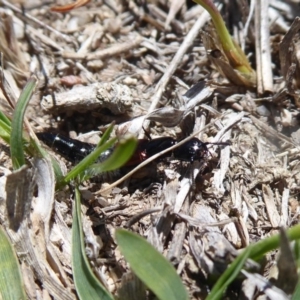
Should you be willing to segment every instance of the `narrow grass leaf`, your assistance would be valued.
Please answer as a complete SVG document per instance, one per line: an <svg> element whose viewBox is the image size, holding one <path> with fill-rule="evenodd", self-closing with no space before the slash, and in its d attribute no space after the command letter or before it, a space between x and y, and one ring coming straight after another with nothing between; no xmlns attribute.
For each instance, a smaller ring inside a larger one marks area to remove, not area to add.
<svg viewBox="0 0 300 300"><path fill-rule="evenodd" d="M63 180L64 176L64 175L61 169L59 164L55 159L51 157L52 165L54 171L55 177L56 182L61 182Z"/></svg>
<svg viewBox="0 0 300 300"><path fill-rule="evenodd" d="M294 292L292 296L291 300L295 300L300 299L300 279L299 275L300 265L300 239L297 239L295 242L294 249L294 253L297 264L298 276L298 282Z"/></svg>
<svg viewBox="0 0 300 300"><path fill-rule="evenodd" d="M122 253L134 272L155 295L161 300L183 300L188 299L188 294L176 271L170 262L151 245L144 239L136 234L130 232L119 228L116 232L116 239Z"/></svg>
<svg viewBox="0 0 300 300"><path fill-rule="evenodd" d="M11 130L11 126L7 124L2 120L0 118L0 136L8 145L10 142Z"/></svg>
<svg viewBox="0 0 300 300"><path fill-rule="evenodd" d="M251 245L252 247L250 258L256 261L260 259L268 252L278 248L280 243L280 238L279 234L277 234L260 241L255 244ZM300 224L298 224L287 230L287 233L288 237L291 241L295 240L300 239Z"/></svg>
<svg viewBox="0 0 300 300"><path fill-rule="evenodd" d="M28 82L22 91L22 92L16 105L12 120L11 129L10 149L13 166L14 169L17 169L24 165L25 165L25 160L23 144L23 122L26 108L34 91L37 82L36 78L32 77Z"/></svg>
<svg viewBox="0 0 300 300"><path fill-rule="evenodd" d="M103 134L100 141L99 142L97 146L99 147L103 145L108 141L110 136L112 132L114 127L114 123L110 124L109 126Z"/></svg>
<svg viewBox="0 0 300 300"><path fill-rule="evenodd" d="M215 300L222 299L223 295L229 284L231 284L235 279L238 275L242 269L251 252L251 248L249 245L242 254L238 256L217 281L210 293L206 299L207 300Z"/></svg>
<svg viewBox="0 0 300 300"><path fill-rule="evenodd" d="M72 264L74 280L76 291L80 299L85 300L85 299L96 300L100 299L103 300L113 300L113 297L98 280L94 274L90 266L85 253L84 239L83 234L81 218L81 207L80 194L78 189L76 187L75 192L75 201L73 211L72 239Z"/></svg>
<svg viewBox="0 0 300 300"><path fill-rule="evenodd" d="M67 184L72 180L78 177L80 180L78 181L83 181L85 178L85 174L84 174L86 169L97 160L101 153L105 151L114 145L117 139L118 138L114 138L110 140L108 140L113 129L114 124L111 124L107 129L103 135L100 141L93 151L87 156L79 163L64 177L60 176L60 177L56 176L57 180L57 189L61 188ZM56 172L55 172L58 176L60 174Z"/></svg>
<svg viewBox="0 0 300 300"><path fill-rule="evenodd" d="M85 179L101 174L101 173L110 171L115 170L121 167L126 164L126 162L130 159L134 152L136 148L137 142L135 138L131 137L131 138L125 140L118 143L118 144L111 155L104 161L100 163L95 164L88 168L86 171Z"/></svg>
<svg viewBox="0 0 300 300"><path fill-rule="evenodd" d="M87 156L70 171L65 177L62 182L62 184L65 184L69 182L80 175L83 177L83 174L88 167L97 160L101 153L105 151L114 145L117 139L113 138L104 144L98 147L98 145L93 152L92 152Z"/></svg>
<svg viewBox="0 0 300 300"><path fill-rule="evenodd" d="M300 239L298 239L295 241L294 248L294 254L297 264L298 273L300 273Z"/></svg>
<svg viewBox="0 0 300 300"><path fill-rule="evenodd" d="M18 299L22 299L26 300L27 299L19 267L18 260L15 254L14 250L1 226L0 228L0 299L10 300Z"/></svg>
<svg viewBox="0 0 300 300"><path fill-rule="evenodd" d="M239 273L245 263L246 259L250 258L254 260L258 260L262 258L265 254L279 247L280 243L280 238L279 234L277 234L265 239L258 242L247 247L242 254L238 256L230 266L223 274L218 281L214 286L210 294L207 298L207 300L212 300L221 299L224 292L227 287L236 277ZM291 241L300 239L300 225L297 225L287 230L287 235ZM296 289L296 293L299 284L299 282Z"/></svg>
<svg viewBox="0 0 300 300"><path fill-rule="evenodd" d="M29 142L23 138L23 142L24 148L27 153L28 154L32 156L36 155L43 158L48 157L48 153L33 139L29 140L31 141ZM0 111L0 138L1 138L8 144L10 144L11 136L11 120L8 118Z"/></svg>
<svg viewBox="0 0 300 300"><path fill-rule="evenodd" d="M292 296L291 300L296 300L300 299L300 279L298 279L298 282L294 292Z"/></svg>
<svg viewBox="0 0 300 300"><path fill-rule="evenodd" d="M11 121L4 113L0 111L0 120L4 123L10 127L11 125Z"/></svg>

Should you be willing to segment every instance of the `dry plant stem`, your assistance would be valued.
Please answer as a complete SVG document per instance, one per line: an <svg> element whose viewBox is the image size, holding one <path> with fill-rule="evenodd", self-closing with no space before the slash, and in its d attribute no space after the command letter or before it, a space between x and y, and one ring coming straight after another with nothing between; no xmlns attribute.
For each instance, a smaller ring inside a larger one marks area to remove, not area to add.
<svg viewBox="0 0 300 300"><path fill-rule="evenodd" d="M142 212L137 214L134 216L127 222L125 227L128 228L129 228L140 220L146 216L162 211L163 207L157 207L143 211Z"/></svg>
<svg viewBox="0 0 300 300"><path fill-rule="evenodd" d="M149 10L155 19L160 20L167 20L167 14L156 5L148 3L150 4L148 6ZM183 29L183 24L175 18L172 21L171 19L172 28L174 25L174 30L176 27L176 31L181 32ZM165 28L164 23L161 21L163 28Z"/></svg>
<svg viewBox="0 0 300 300"><path fill-rule="evenodd" d="M288 224L289 217L288 213L289 207L288 202L290 194L290 190L287 188L285 188L282 194L281 209L281 217L280 226L285 227L286 227L290 224Z"/></svg>
<svg viewBox="0 0 300 300"><path fill-rule="evenodd" d="M52 39L48 37L38 30L29 25L27 25L27 29L29 36L36 38L36 40L40 41L41 42L47 46L49 46L59 51L63 51L63 48L60 46Z"/></svg>
<svg viewBox="0 0 300 300"><path fill-rule="evenodd" d="M215 171L213 184L215 188L216 194L223 195L225 192L225 188L223 184L226 173L228 172L230 160L230 147L226 147L220 151L220 160L219 169ZM223 136L223 140L229 140L233 131L230 128Z"/></svg>
<svg viewBox="0 0 300 300"><path fill-rule="evenodd" d="M151 98L150 102L152 103L148 111L150 113L157 107L165 88L176 69L181 62L183 57L187 50L192 44L194 40L197 36L201 28L202 28L209 18L209 14L204 10L200 17L191 29L178 50L176 54L172 60L169 66L160 80L157 84L155 94ZM146 130L149 124L149 120L144 123L144 127Z"/></svg>
<svg viewBox="0 0 300 300"><path fill-rule="evenodd" d="M167 30L172 20L175 19L175 16L177 13L181 8L185 2L184 0L180 0L178 1L172 1L171 4L169 12L166 20L165 23L164 29Z"/></svg>
<svg viewBox="0 0 300 300"><path fill-rule="evenodd" d="M172 241L170 244L170 247L168 252L167 257L170 261L177 262L179 263L182 252L184 242L187 230L187 224L184 222L179 222L181 223L176 223L174 227L174 231ZM189 201L185 201L185 202L182 208L183 213L188 213L190 209L190 205Z"/></svg>
<svg viewBox="0 0 300 300"><path fill-rule="evenodd" d="M271 57L269 29L269 17L267 13L269 4L269 0L256 0L255 18L256 36L255 34L256 54L257 76L257 89L259 94L263 94L266 92L273 92L273 81L271 61Z"/></svg>
<svg viewBox="0 0 300 300"><path fill-rule="evenodd" d="M199 218L192 217L183 213L178 213L177 216L185 221L189 224L189 226L197 227L201 228L202 227L215 227L224 226L233 222L236 222L238 218L234 217L233 217L219 221L211 222L205 222L207 221Z"/></svg>
<svg viewBox="0 0 300 300"><path fill-rule="evenodd" d="M280 44L280 49L279 56L281 64L281 72L284 77L285 80L288 81L288 75L290 71L292 64L294 64L295 63L293 58L294 56L293 52L295 51L293 46L295 37L296 37L300 29L300 18L296 17L288 31L282 40ZM287 81L287 86L291 85Z"/></svg>
<svg viewBox="0 0 300 300"><path fill-rule="evenodd" d="M25 13L23 14L22 10L13 5L8 1L4 0L1 0L0 3L9 8L16 13L18 13L25 17L27 19L48 30L52 32L59 37L64 39L64 40L68 42L72 42L72 40L67 35L63 34L52 27L42 22L34 17L33 17L27 13Z"/></svg>
<svg viewBox="0 0 300 300"><path fill-rule="evenodd" d="M171 261L179 263L180 261L180 257L182 253L183 243L184 245L184 240L186 235L187 227L186 223L182 222L180 223L176 223L174 227L174 232L172 242L170 246L170 249L168 253L167 258Z"/></svg>
<svg viewBox="0 0 300 300"><path fill-rule="evenodd" d="M267 214L269 218L271 224L274 228L278 228L278 227L280 224L280 216L277 210L273 193L270 186L268 185L263 184L262 187L263 197L266 207Z"/></svg>
<svg viewBox="0 0 300 300"><path fill-rule="evenodd" d="M249 15L246 22L244 26L243 33L244 36L242 48L244 51L245 45L244 45L246 38L246 37L248 33L249 27L254 13L255 5L255 0L251 0L250 4L250 8Z"/></svg>
<svg viewBox="0 0 300 300"><path fill-rule="evenodd" d="M15 106L17 101L17 97L15 94L8 81L6 80L4 71L2 67L3 65L4 67L4 56L2 52L0 52L0 60L1 64L0 69L0 89L1 89L4 96L9 105L12 109L13 110Z"/></svg>
<svg viewBox="0 0 300 300"><path fill-rule="evenodd" d="M90 61L91 60L104 59L110 57L116 56L135 48L140 45L143 40L144 39L140 36L136 36L133 40L123 43L118 44L102 50L96 52L88 55L86 53L64 52L62 53L62 57L68 59L78 59Z"/></svg>
<svg viewBox="0 0 300 300"><path fill-rule="evenodd" d="M221 150L220 155L220 165L219 169L215 172L214 177L213 185L214 185L216 192L222 195L224 194L225 190L223 183L225 176L229 168L230 158L230 149L231 148L227 147L226 148ZM239 123L242 119L244 116L244 112L236 114L235 113L231 114L229 119L230 119L226 125L226 126L220 128L217 135L215 136L214 141L214 142L218 142L222 136L225 140L230 138L231 134L231 129L234 125ZM214 152L217 146L213 146L213 150Z"/></svg>
<svg viewBox="0 0 300 300"><path fill-rule="evenodd" d="M251 199L250 195L249 195L245 186L242 186L241 188L241 192L243 199L247 205L249 215L256 223L258 219L258 215L256 210L251 203L252 200Z"/></svg>
<svg viewBox="0 0 300 300"><path fill-rule="evenodd" d="M248 246L249 244L249 235L246 224L241 214L237 209L234 213L235 213L236 220L235 220L234 224L239 237L240 237L242 246L243 248Z"/></svg>
<svg viewBox="0 0 300 300"><path fill-rule="evenodd" d="M13 16L3 13L2 18L3 25L0 31L1 41L1 50L6 58L6 63L10 64L13 63L14 65L14 69L18 69L18 73L22 73L22 75L26 78L29 76L28 71L28 66L24 54L21 50L16 35L14 28Z"/></svg>
<svg viewBox="0 0 300 300"><path fill-rule="evenodd" d="M175 213L179 213L185 200L189 194L194 181L193 179L197 177L200 171L203 164L203 162L195 161L190 167L188 174L186 174L184 178L180 181L180 189L176 197L176 201L174 207L174 211Z"/></svg>
<svg viewBox="0 0 300 300"><path fill-rule="evenodd" d="M157 20L153 18L146 14L145 13L142 17L142 20L150 24L158 30L161 31L165 30L164 29L164 27L161 21L159 20Z"/></svg>
<svg viewBox="0 0 300 300"><path fill-rule="evenodd" d="M262 121L250 115L249 117L251 118L252 122L266 134L270 136L275 137L282 140L283 141L287 142L289 144L294 146L294 144L291 138L289 138L285 135L277 131L271 127L266 124Z"/></svg>
<svg viewBox="0 0 300 300"><path fill-rule="evenodd" d="M296 155L300 152L300 148L298 147L291 149L287 151L285 151L279 154L275 155L276 158L281 158L287 156L291 156Z"/></svg>

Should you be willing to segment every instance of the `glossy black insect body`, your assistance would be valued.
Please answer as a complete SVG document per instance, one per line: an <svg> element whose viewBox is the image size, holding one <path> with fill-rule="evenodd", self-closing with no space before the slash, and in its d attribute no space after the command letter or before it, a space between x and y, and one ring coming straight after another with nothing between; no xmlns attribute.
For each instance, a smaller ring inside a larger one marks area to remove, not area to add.
<svg viewBox="0 0 300 300"><path fill-rule="evenodd" d="M45 144L54 149L68 160L74 162L78 162L95 149L95 145L83 142L59 135L57 135L50 133L38 133L37 135ZM162 137L160 138L150 140L144 139L139 140L137 148L131 159L127 162L126 166L135 166L152 156L161 152L178 143L177 140L170 137ZM176 159L183 161L187 161L192 162L198 160L202 160L207 155L208 151L207 145L211 143L204 143L195 137L171 151L167 153L162 157L168 157L172 156ZM107 159L114 149L112 148L99 155L101 156L97 159L100 161ZM215 143L221 145L228 145L228 143Z"/></svg>
<svg viewBox="0 0 300 300"><path fill-rule="evenodd" d="M192 138L192 139L186 142L174 150L174 158L178 159L179 160L192 162L197 160L199 161L204 158L207 154L208 152L207 143L205 143L201 142L198 138Z"/></svg>
<svg viewBox="0 0 300 300"><path fill-rule="evenodd" d="M95 149L95 145L88 143L83 142L56 134L42 132L36 134L38 138L51 148L52 148L67 159L72 162L78 162L80 161Z"/></svg>
<svg viewBox="0 0 300 300"><path fill-rule="evenodd" d="M126 165L129 166L135 166L152 156L163 151L176 144L176 140L170 137L163 137L159 138L150 140L146 139L142 139L138 140L138 143L137 148L135 152L131 158L127 163ZM173 153L172 152L168 153L163 157L165 157L169 156Z"/></svg>

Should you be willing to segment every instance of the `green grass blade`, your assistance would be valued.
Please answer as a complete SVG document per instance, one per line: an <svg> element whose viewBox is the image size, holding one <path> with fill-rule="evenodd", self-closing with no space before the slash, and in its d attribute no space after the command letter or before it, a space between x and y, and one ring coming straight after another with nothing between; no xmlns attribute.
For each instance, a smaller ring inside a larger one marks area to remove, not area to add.
<svg viewBox="0 0 300 300"><path fill-rule="evenodd" d="M97 146L99 147L103 145L108 141L110 136L112 132L114 127L114 123L110 124L108 128L106 130L101 138L101 139Z"/></svg>
<svg viewBox="0 0 300 300"><path fill-rule="evenodd" d="M183 300L188 299L188 295L184 286L171 263L151 245L144 239L136 234L130 232L119 228L116 232L116 239L122 253L134 272L155 295L161 300Z"/></svg>
<svg viewBox="0 0 300 300"><path fill-rule="evenodd" d="M23 138L23 142L22 145L24 145L24 148L27 154L33 156L37 155L39 157L44 157L44 158L48 157L48 153L38 144L37 144L35 140L31 139L29 143L25 140ZM8 144L10 144L11 136L11 122L0 110L0 138L1 138ZM54 170L55 176L57 182L61 181L63 178L63 174L61 170L59 165L56 160L50 157L52 161L52 165Z"/></svg>
<svg viewBox="0 0 300 300"><path fill-rule="evenodd" d="M1 226L0 228L0 299L11 300L18 299L22 299L26 300L27 299L19 267L18 260L15 254L14 250Z"/></svg>
<svg viewBox="0 0 300 300"><path fill-rule="evenodd" d="M84 300L88 299L93 300L93 299L98 300L98 299L105 300L113 300L113 296L103 287L94 274L88 262L85 252L84 240L82 227L81 216L81 212L80 193L76 187L75 194L75 200L73 212L72 239L72 264L74 280L75 285L77 293L80 299Z"/></svg>
<svg viewBox="0 0 300 300"><path fill-rule="evenodd" d="M55 158L54 158L40 145L33 139L32 140L31 138L30 143L26 143L26 141L24 141L25 143L25 150L27 153L28 154L33 157L38 157L51 160L51 162L55 177L55 181L58 182L62 181L64 179L64 175L61 169L60 165Z"/></svg>
<svg viewBox="0 0 300 300"><path fill-rule="evenodd" d="M4 123L10 127L11 125L11 121L4 113L0 111L0 120Z"/></svg>
<svg viewBox="0 0 300 300"><path fill-rule="evenodd" d="M64 175L61 169L59 164L55 159L51 157L50 160L51 158L52 166L54 171L55 177L56 182L59 182L63 180L64 176Z"/></svg>
<svg viewBox="0 0 300 300"><path fill-rule="evenodd" d="M7 124L0 118L0 136L8 145L10 142L11 130L11 126Z"/></svg>
<svg viewBox="0 0 300 300"><path fill-rule="evenodd" d="M300 299L300 279L298 279L298 282L294 292L292 296L291 300L296 300Z"/></svg>
<svg viewBox="0 0 300 300"><path fill-rule="evenodd" d="M23 122L26 108L28 104L36 86L37 82L36 78L31 78L23 89L15 108L13 115L11 127L11 131L10 148L12 161L14 169L17 169L24 165L25 165L25 158L23 144Z"/></svg>
<svg viewBox="0 0 300 300"><path fill-rule="evenodd" d="M252 249L251 251L250 258L254 260L258 260L260 259L268 252L278 248L280 244L280 238L279 234L277 234L260 241L255 244L252 245ZM289 238L291 241L295 240L300 239L300 224L297 225L287 230L287 234Z"/></svg>
<svg viewBox="0 0 300 300"><path fill-rule="evenodd" d="M105 151L114 145L117 139L118 138L114 138L103 144L99 147L97 146L94 151L87 156L69 172L59 184L59 188L60 187L68 183L75 178L79 176L84 177L84 173L87 168L93 163L94 163L101 153Z"/></svg>
<svg viewBox="0 0 300 300"><path fill-rule="evenodd" d="M117 139L118 138L114 138L108 141L108 140L113 129L114 124L111 124L107 129L103 135L100 141L94 151L87 156L79 163L64 177L61 174L60 168L59 168L57 162L53 165L56 176L57 182L57 189L60 189L70 182L72 180L79 177L79 181L83 181L85 178L85 172L88 167L96 161L100 154L108 149L114 145Z"/></svg>
<svg viewBox="0 0 300 300"><path fill-rule="evenodd" d="M238 256L230 266L222 275L218 280L211 291L206 300L215 300L222 299L223 295L229 284L231 284L238 275L242 269L251 252L251 247L249 246L242 254Z"/></svg>
<svg viewBox="0 0 300 300"><path fill-rule="evenodd" d="M230 266L223 274L218 281L214 286L210 294L207 298L208 300L217 299L221 299L224 292L227 287L236 277L239 273L245 262L248 257L254 260L258 260L262 258L267 252L277 249L280 245L280 236L281 235L277 234L270 237L260 241L247 247L242 254L237 257ZM300 240L300 225L297 225L287 230L287 234L290 240ZM298 288L299 283L296 287Z"/></svg>
<svg viewBox="0 0 300 300"><path fill-rule="evenodd" d="M110 171L115 170L121 167L126 164L126 162L130 159L134 152L136 148L137 142L135 138L132 137L125 140L118 143L118 144L109 158L104 161L100 163L95 164L88 168L86 171L85 179L101 174L101 173Z"/></svg>
<svg viewBox="0 0 300 300"><path fill-rule="evenodd" d="M300 239L298 239L295 241L294 250L294 254L297 265L298 272L299 274L300 268Z"/></svg>
<svg viewBox="0 0 300 300"><path fill-rule="evenodd" d="M0 138L1 138L8 144L10 144L11 136L11 120L4 115L0 110ZM44 158L48 156L48 154L39 144L38 145L34 139L31 139L30 142L29 142L23 138L23 143L26 153L32 156L37 155L40 157L44 157Z"/></svg>

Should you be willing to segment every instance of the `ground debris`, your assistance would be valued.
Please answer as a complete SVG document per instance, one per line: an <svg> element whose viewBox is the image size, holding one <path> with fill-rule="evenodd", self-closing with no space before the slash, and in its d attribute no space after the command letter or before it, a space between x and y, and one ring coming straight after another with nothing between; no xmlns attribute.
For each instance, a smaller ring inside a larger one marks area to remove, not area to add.
<svg viewBox="0 0 300 300"><path fill-rule="evenodd" d="M129 87L125 85L113 83L95 83L94 85L75 87L72 90L55 94L54 97L51 95L44 96L41 103L42 106L48 113L57 110L61 112L66 111L78 111L83 112L107 108L115 115L122 114L131 110L133 98L132 93Z"/></svg>
<svg viewBox="0 0 300 300"><path fill-rule="evenodd" d="M144 237L171 261L188 290L191 299L204 299L215 281L245 247L299 222L300 169L299 154L300 76L299 49L299 1L256 1L259 9L252 7L253 1L215 1L234 39L244 50L255 72L249 76L243 76L226 60L215 38L209 16L203 8L190 1L166 1L144 2L111 0L107 1L87 1L86 5L63 14L51 11L52 3L31 0L24 3L24 13L18 1L2 0L0 6L0 49L3 54L0 100L1 110L11 117L12 109L29 74L35 74L40 82L25 114L34 132L52 132L83 140L81 136L97 129L97 137L91 142L95 144L111 122L115 122L114 134L121 138L128 133L144 138L169 137L178 141L193 135L207 144L207 153L199 162L176 161L173 156L152 161L116 186L94 179L81 185L83 222L89 259L101 280L112 293L133 300L132 293L142 299L151 298L144 286L131 272L116 244L114 233L116 228L128 228ZM5 209L8 199L5 187L11 175L11 166L8 146L1 141L0 220L15 246L22 266L27 293L30 299L40 299L45 295L57 299L75 299L71 262L71 240L73 192L71 187L55 192L55 184L50 162L28 159L28 172L41 177L31 179L39 185L34 191L30 185L31 208L27 207L24 215L20 214L20 232L16 233L8 227ZM248 260L240 277L228 289L226 297L230 299L265 297L272 299L286 299L291 295L293 286L284 281L289 270L296 271L290 247L282 231L281 252L278 256L273 252L266 256L264 265ZM272 279L274 261L278 257L277 280ZM289 257L289 263L284 263L284 257Z"/></svg>

